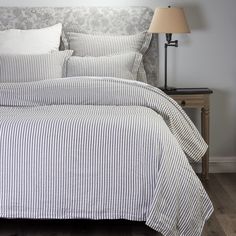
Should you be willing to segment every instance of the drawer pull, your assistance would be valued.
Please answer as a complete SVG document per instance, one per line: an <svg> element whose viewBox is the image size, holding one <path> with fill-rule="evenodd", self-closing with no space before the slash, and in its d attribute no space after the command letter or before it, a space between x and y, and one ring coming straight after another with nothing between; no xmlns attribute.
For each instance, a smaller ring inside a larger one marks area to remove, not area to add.
<svg viewBox="0 0 236 236"><path fill-rule="evenodd" d="M186 104L185 100L182 100L181 102L181 106L185 106Z"/></svg>

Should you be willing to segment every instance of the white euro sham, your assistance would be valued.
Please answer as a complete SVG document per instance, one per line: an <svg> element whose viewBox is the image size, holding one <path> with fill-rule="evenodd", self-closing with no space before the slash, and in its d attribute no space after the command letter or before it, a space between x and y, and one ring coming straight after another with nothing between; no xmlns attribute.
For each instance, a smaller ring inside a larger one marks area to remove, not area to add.
<svg viewBox="0 0 236 236"><path fill-rule="evenodd" d="M0 31L0 54L42 54L49 53L53 51L58 50L60 45L60 39L62 32L62 23L57 24L49 27L38 29L30 29L26 30L16 29L11 29Z"/></svg>

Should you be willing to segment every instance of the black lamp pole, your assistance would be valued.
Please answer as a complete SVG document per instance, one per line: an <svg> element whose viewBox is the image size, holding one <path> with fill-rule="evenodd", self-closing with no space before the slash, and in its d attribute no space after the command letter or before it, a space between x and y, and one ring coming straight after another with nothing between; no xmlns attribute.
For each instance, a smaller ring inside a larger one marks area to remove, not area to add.
<svg viewBox="0 0 236 236"><path fill-rule="evenodd" d="M176 40L172 41L172 33L166 33L166 39L167 43L165 43L165 77L164 90L172 90L176 89L172 87L168 87L167 84L167 48L170 46L174 47L178 47L178 40ZM172 6L168 6L169 9Z"/></svg>
<svg viewBox="0 0 236 236"><path fill-rule="evenodd" d="M166 39L167 43L165 43L165 77L164 90L172 90L176 89L172 87L168 87L167 84L167 48L170 46L174 47L178 47L178 40L176 40L172 41L172 34L170 33L166 33Z"/></svg>

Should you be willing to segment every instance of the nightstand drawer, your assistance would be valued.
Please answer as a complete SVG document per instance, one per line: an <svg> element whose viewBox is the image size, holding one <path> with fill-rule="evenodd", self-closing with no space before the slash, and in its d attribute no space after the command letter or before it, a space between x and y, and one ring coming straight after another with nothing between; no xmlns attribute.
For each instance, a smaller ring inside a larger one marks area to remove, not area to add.
<svg viewBox="0 0 236 236"><path fill-rule="evenodd" d="M206 96L204 95L199 94L197 95L170 95L177 103L183 107L190 108L202 107L205 104L206 100Z"/></svg>

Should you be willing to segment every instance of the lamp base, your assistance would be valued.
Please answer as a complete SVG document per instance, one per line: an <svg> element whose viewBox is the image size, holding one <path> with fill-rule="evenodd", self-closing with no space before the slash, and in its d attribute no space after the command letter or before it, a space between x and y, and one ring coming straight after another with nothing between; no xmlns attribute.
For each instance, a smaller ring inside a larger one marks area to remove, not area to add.
<svg viewBox="0 0 236 236"><path fill-rule="evenodd" d="M168 87L157 87L163 91L172 91L177 89L175 87L171 87L167 86Z"/></svg>

